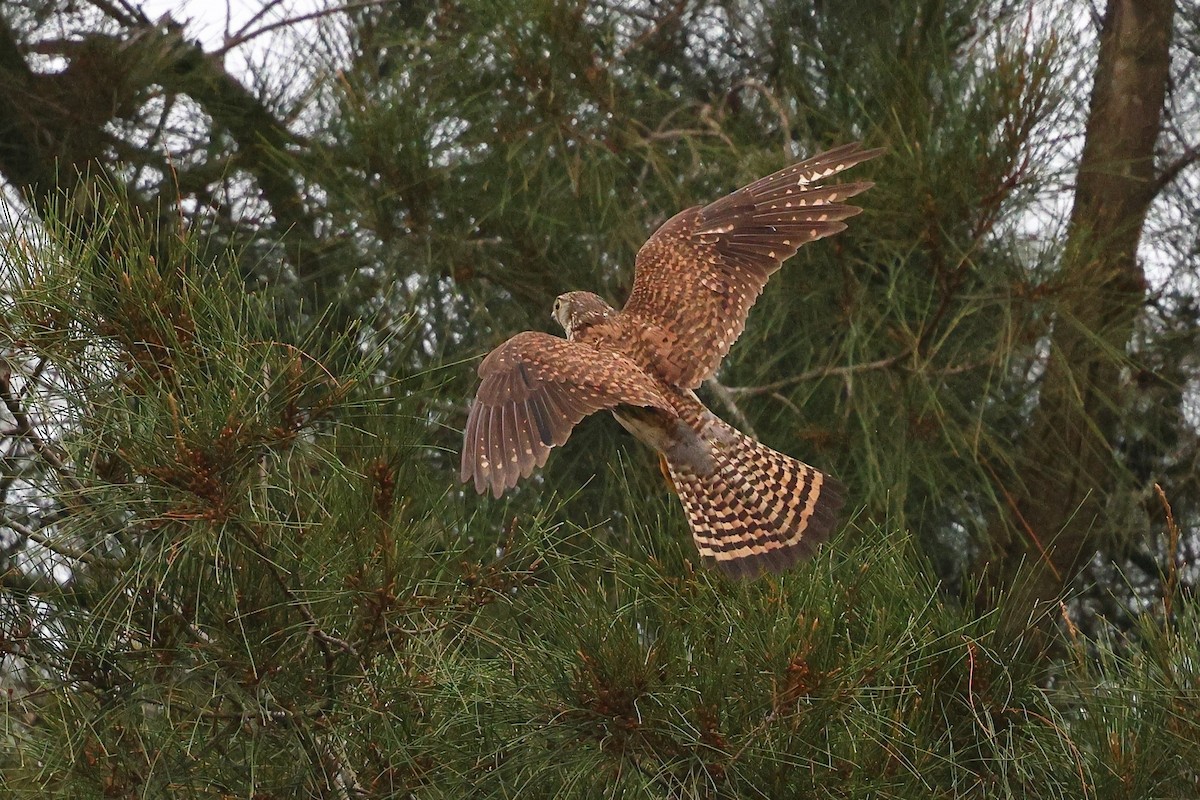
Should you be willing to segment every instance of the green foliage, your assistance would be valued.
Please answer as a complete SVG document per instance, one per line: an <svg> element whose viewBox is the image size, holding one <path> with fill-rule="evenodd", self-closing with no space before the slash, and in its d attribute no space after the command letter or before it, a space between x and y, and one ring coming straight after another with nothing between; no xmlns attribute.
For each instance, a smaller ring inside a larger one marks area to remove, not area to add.
<svg viewBox="0 0 1200 800"><path fill-rule="evenodd" d="M1056 127L1080 93L1070 66L1076 44L1037 30L1004 4L663 2L478 2L363 5L332 18L295 73L305 135L278 149L215 121L200 166L179 157L177 178L107 190L94 180L0 233L0 380L4 444L0 488L0 772L12 797L1192 797L1198 788L1200 630L1192 567L1171 560L1195 526L1197 437L1186 406L1195 371L1196 313L1188 292L1165 293L1121 358L1130 382L1114 452L1141 489L1161 481L1183 527L1161 543L1159 499L1129 486L1112 496L1093 587L1054 614L1064 637L1039 652L1036 622L1001 630L999 610L963 607L962 575L1023 486L1014 444L1026 429L1060 302L1058 217L1030 217L1057 196ZM678 505L651 455L606 418L587 419L539 473L497 502L455 482L462 425L479 355L522 328L547 328L554 294L581 288L624 299L638 246L671 212L713 198L800 155L853 138L890 149L854 174L877 182L845 234L803 250L773 279L719 377L738 407L704 394L720 415L743 414L765 441L835 473L850 485L849 523L813 560L782 576L735 584L699 567ZM237 196L237 182L265 186L264 197ZM288 206L275 230L255 215Z"/></svg>
<svg viewBox="0 0 1200 800"><path fill-rule="evenodd" d="M1043 665L996 639L991 615L978 619L943 598L920 556L895 524L862 523L791 574L743 585L697 569L672 497L663 492L614 494L614 519L594 530L554 522L556 507L535 514L491 502L470 511L428 466L423 393L393 386L394 401L373 399L370 359L337 376L324 369L321 356L280 340L262 300L229 283L193 239L175 240L166 263L147 257L149 241L136 219L113 219L107 239L121 244L122 259L102 258L54 225L38 247L13 247L5 327L27 355L44 354L59 386L70 386L76 411L61 441L72 468L46 477L68 505L26 571L41 585L8 586L1 616L9 680L3 765L13 796L461 796L472 793L554 797L635 796L1078 797L1170 796L1195 742L1200 719L1191 700L1195 610L1187 604L1169 628L1147 627L1144 650L1068 661L1053 693L1040 688Z"/></svg>
<svg viewBox="0 0 1200 800"><path fill-rule="evenodd" d="M823 791L854 796L906 796L940 787L992 795L1008 784L1016 795L1034 786L1052 793L1054 764L1044 758L1024 774L1016 768L1023 750L1052 738L1033 728L1012 737L1008 718L1025 706L1042 707L1028 675L1005 667L1001 657L987 649L987 624L972 623L942 604L931 585L914 586L910 579L915 559L904 541L880 539L879 544L815 562L782 579L738 587L705 573L672 578L625 557L594 577L578 577L582 563L572 565L570 579L516 594L508 609L512 616L504 673L468 671L461 693L486 698L492 736L470 755L489 760L483 782L493 793L527 786L546 796L594 796L599 785L610 795L773 796Z"/></svg>
<svg viewBox="0 0 1200 800"><path fill-rule="evenodd" d="M351 67L327 98L329 157L315 172L339 183L339 222L364 237L377 279L396 281L435 355L414 365L386 359L394 374L475 356L523 328L548 328L551 299L565 289L593 289L620 303L631 285L635 252L656 225L680 208L712 199L809 151L856 138L891 148L886 156L854 170L878 185L859 199L867 211L836 239L802 251L771 283L720 375L759 434L773 446L821 465L847 481L854 502L912 528L946 580L956 582L987 535L987 522L1009 507L995 487L1020 481L1010 445L1024 421L1012 410L1031 397L1028 360L1046 327L1046 309L1033 298L1029 248L1013 241L1013 221L1046 193L1046 163L1033 158L1061 101L1060 48L1054 36L1038 37L1009 15L981 18L982 4L967 0L934 11L917 2L819 11L803 3L710 3L658 8L643 26L633 4L473 3L419 15L410 9L362 11L350 32ZM621 441L610 425L582 425L546 477L548 487L576 498L568 518L601 525L612 507L607 462ZM629 481L639 488L653 484L654 462L632 454ZM448 451L463 420L462 403L443 406ZM464 368L445 387L449 396L469 396L474 377ZM367 163L366 180L347 180ZM540 491L523 494L540 505Z"/></svg>
<svg viewBox="0 0 1200 800"><path fill-rule="evenodd" d="M1200 705L1196 700L1197 677L1195 648L1199 632L1196 602L1192 601L1179 609L1171 624L1165 626L1148 615L1138 619L1138 646L1131 651L1126 645L1102 641L1094 663L1083 650L1084 642L1076 639L1076 665L1053 698L1064 709L1070 728L1089 745L1096 796L1185 797L1194 794L1200 778L1195 766L1200 755Z"/></svg>

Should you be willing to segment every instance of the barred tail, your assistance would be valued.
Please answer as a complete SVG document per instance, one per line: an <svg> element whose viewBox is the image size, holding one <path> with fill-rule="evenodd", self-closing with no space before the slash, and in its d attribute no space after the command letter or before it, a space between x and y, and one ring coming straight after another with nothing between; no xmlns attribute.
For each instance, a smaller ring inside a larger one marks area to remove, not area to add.
<svg viewBox="0 0 1200 800"><path fill-rule="evenodd" d="M723 441L713 443L712 456L716 467L702 476L686 463L675 463L668 457L667 465L683 505L696 544L703 559L732 577L752 578L765 571L780 572L813 553L817 544L827 539L837 523L837 513L844 504L844 487L836 480L810 466L775 451L728 426Z"/></svg>

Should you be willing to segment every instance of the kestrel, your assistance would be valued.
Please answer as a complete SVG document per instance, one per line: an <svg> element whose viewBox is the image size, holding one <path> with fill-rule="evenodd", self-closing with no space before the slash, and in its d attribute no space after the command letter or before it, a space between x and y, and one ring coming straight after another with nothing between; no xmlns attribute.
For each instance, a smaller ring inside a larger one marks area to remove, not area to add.
<svg viewBox="0 0 1200 800"><path fill-rule="evenodd" d="M780 170L710 204L686 209L662 225L638 251L631 295L619 311L591 292L569 292L557 298L552 315L566 332L566 339L540 332L521 332L492 351L477 368L481 382L465 428L460 480L498 496L546 462L551 447L565 444L574 426L589 414L608 409L621 425L661 454L682 504L697 547L704 561L732 576L748 577L785 570L830 535L844 500L844 486L825 473L771 449L719 419L692 392L715 371L744 328L748 312L771 275L804 244L840 232L861 209L841 202L873 186L870 182L830 184L827 179L882 152L849 143Z"/></svg>

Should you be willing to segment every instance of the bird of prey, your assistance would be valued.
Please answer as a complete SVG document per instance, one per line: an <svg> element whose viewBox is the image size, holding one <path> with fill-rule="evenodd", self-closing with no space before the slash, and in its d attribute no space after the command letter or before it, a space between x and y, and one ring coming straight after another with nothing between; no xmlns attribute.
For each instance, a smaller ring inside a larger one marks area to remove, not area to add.
<svg viewBox="0 0 1200 800"><path fill-rule="evenodd" d="M809 553L831 533L844 500L844 487L824 472L773 450L716 417L692 391L714 373L744 328L748 312L769 278L801 245L843 231L846 220L862 210L842 202L870 187L872 182L830 183L829 178L882 152L850 144L823 152L764 177L713 203L684 210L663 224L637 252L633 288L624 307L617 311L594 293L575 291L558 296L552 313L567 338L534 331L517 334L493 350L477 368L481 382L466 422L460 479L498 496L546 462L551 447L565 444L574 426L590 413L609 409L623 427L660 453L683 506L696 545L704 561L735 577L754 577L764 571L781 572Z"/></svg>

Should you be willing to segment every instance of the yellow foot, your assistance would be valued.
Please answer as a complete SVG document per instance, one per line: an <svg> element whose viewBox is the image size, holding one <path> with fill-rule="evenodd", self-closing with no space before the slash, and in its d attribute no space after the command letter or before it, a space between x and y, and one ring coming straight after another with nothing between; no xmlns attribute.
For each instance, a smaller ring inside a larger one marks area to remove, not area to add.
<svg viewBox="0 0 1200 800"><path fill-rule="evenodd" d="M678 494L678 490L674 482L671 477L669 468L665 457L661 452L658 455L660 470L668 486L673 493Z"/></svg>

